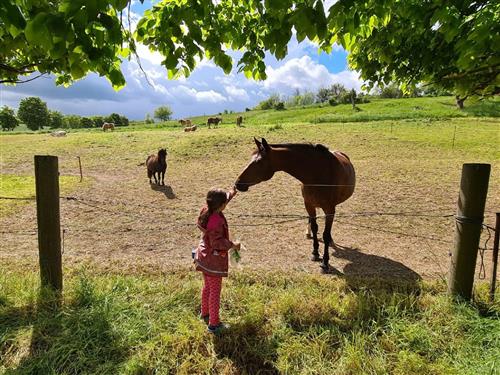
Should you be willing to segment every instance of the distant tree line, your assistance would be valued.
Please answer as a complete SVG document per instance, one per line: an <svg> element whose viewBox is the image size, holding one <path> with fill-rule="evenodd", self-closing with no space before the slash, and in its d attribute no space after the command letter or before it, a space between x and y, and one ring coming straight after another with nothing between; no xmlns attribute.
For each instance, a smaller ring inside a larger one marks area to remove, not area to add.
<svg viewBox="0 0 500 375"><path fill-rule="evenodd" d="M101 128L104 122L111 122L118 126L129 126L129 118L116 113L113 113L108 116L95 116L87 117L76 115L64 115L58 111L48 109L47 104L37 97L28 97L20 100L19 108L16 114L13 108L5 106L0 110L0 124L3 130L12 130L23 122L29 129L34 131L42 128L60 129Z"/></svg>
<svg viewBox="0 0 500 375"><path fill-rule="evenodd" d="M390 84L383 87L374 89L371 94L358 93L353 89L350 90L340 83L336 83L326 88L320 88L317 92L307 91L301 93L299 89L296 89L294 94L290 96L282 96L276 93L271 95L266 99L260 102L255 108L265 110L271 109L282 110L282 109L316 104L327 103L333 106L340 104L352 104L352 105L369 102L370 98L396 98L411 97L434 96L448 96L453 94L448 91L435 86L416 87L412 88L410 92L404 92L397 84Z"/></svg>

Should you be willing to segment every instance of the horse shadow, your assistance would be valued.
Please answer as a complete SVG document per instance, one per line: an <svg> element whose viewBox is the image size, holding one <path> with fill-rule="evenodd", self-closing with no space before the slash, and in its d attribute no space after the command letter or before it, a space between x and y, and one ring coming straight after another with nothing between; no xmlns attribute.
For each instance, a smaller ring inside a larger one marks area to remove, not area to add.
<svg viewBox="0 0 500 375"><path fill-rule="evenodd" d="M64 303L59 295L43 291L38 294L37 300L24 306L15 306L6 301L2 304L0 312L0 333L5 345L21 331L32 327L32 332L28 350L15 366L6 369L5 375L22 374L40 374L51 373L55 370L53 366L57 366L59 371L66 373L98 373L104 368L116 374L129 356L129 348L123 345L123 340L115 333L107 316L105 302L93 298L90 294L83 298L79 298L69 303ZM59 359L63 346L68 357L64 362ZM94 345L89 345L89 337L92 337ZM82 340L83 336L88 340Z"/></svg>
<svg viewBox="0 0 500 375"><path fill-rule="evenodd" d="M350 287L354 289L364 288L373 289L405 289L406 291L413 292L420 290L421 276L416 272L402 263L382 256L362 252L357 248L334 244L330 246L334 250L331 254L331 263L336 258L350 261L341 271L330 264L330 270L325 273L327 274L344 278Z"/></svg>
<svg viewBox="0 0 500 375"><path fill-rule="evenodd" d="M165 195L167 199L174 199L177 197L176 196L171 186L169 185L164 185L150 184L152 190L161 192Z"/></svg>

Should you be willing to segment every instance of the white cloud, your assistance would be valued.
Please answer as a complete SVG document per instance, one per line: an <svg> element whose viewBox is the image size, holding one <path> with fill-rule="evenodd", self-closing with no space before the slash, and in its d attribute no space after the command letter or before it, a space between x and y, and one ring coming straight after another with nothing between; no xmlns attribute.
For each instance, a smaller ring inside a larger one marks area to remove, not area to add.
<svg viewBox="0 0 500 375"><path fill-rule="evenodd" d="M225 86L225 90L231 99L241 100L244 101L248 101L249 97L246 91L246 90L230 85L231 86Z"/></svg>
<svg viewBox="0 0 500 375"><path fill-rule="evenodd" d="M266 70L268 77L262 86L269 91L274 91L284 93L292 92L296 89L303 90L316 90L321 87L325 87L335 83L341 83L348 88L354 88L360 90L362 83L359 79L358 73L350 71L344 71L336 74L330 73L324 65L315 62L307 55L300 58L295 58L288 60L285 64L278 68L274 68L270 67Z"/></svg>
<svg viewBox="0 0 500 375"><path fill-rule="evenodd" d="M137 43L137 53L139 56L141 60L145 60L149 61L152 65L160 66L162 61L164 60L164 58L159 52L155 51L151 51L148 47L141 43Z"/></svg>
<svg viewBox="0 0 500 375"><path fill-rule="evenodd" d="M187 101L194 100L198 102L205 103L218 103L228 101L225 97L219 93L213 90L203 91L197 91L196 89L187 87L187 86L180 85L175 88L175 93L174 95L185 102Z"/></svg>

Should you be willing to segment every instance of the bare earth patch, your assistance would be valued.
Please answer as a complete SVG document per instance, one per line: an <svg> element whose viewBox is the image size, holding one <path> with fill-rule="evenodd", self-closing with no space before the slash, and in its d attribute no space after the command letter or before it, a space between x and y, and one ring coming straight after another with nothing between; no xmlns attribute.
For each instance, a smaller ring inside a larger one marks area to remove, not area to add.
<svg viewBox="0 0 500 375"><path fill-rule="evenodd" d="M270 142L305 141L319 142L348 153L357 169L357 186L353 197L338 207L332 234L337 247L331 250L331 266L335 268L334 274L343 274L347 277L366 276L415 280L421 277L432 279L445 277L449 264L449 252L453 247L454 219L442 216L455 213L462 162L475 161L493 163L485 223L492 224L500 202L498 160L480 155L464 154L464 150L443 148L426 142L409 140L401 135L352 128L339 134L340 126L302 126L267 134L257 128L236 129L201 130L193 134L168 131L104 134L98 133L70 134L66 140L47 140L43 134L8 138L9 142L37 141L36 148L21 152L17 163L9 155L2 160L2 173L32 173L33 153L59 154L61 174L76 174L74 153L82 155L85 179L92 181L71 193L77 200L61 199L61 215L64 232L64 264L72 266L89 262L100 268L132 272L147 270L168 271L175 268L191 267L191 248L197 245L200 233L194 224L207 190L214 186L229 188L249 160L253 134L265 134ZM299 182L288 175L279 172L271 180L251 188L248 193L239 193L226 210L232 237L241 240L247 249L242 255L242 268L320 273L319 265L309 260L313 242L305 237L307 220L282 217L251 217L257 215L305 215ZM1 263L37 264L36 208L33 201L10 215L0 218L2 244L0 253ZM165 187L149 185L143 163L147 154L161 146L167 146L169 153ZM403 213L410 216L356 216L368 212ZM486 251L485 267L489 273L491 251ZM415 216L411 214L425 214L433 217ZM320 219L320 235L324 227ZM482 245L487 236L483 233Z"/></svg>

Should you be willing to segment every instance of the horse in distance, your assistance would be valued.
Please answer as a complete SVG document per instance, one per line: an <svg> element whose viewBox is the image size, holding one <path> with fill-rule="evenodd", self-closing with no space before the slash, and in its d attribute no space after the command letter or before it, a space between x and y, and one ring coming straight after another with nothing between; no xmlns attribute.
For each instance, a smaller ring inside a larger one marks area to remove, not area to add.
<svg viewBox="0 0 500 375"><path fill-rule="evenodd" d="M257 149L253 152L251 161L236 180L235 187L240 191L247 191L249 187L272 178L275 172L282 171L287 173L298 179L302 183L301 187L305 208L309 217L309 222L312 233L313 242L312 261L322 261L321 267L325 273L329 271L329 245L333 243L331 231L337 205L345 201L352 196L355 186L355 172L354 167L349 158L345 153L338 151L331 152L327 147L319 144L268 144L264 137L260 142L254 138ZM325 215L325 227L323 232L324 250L322 260L319 256L318 226L316 219L316 208L321 208Z"/></svg>
<svg viewBox="0 0 500 375"><path fill-rule="evenodd" d="M156 155L149 155L146 160L147 173L149 180L150 184L152 183L151 178L152 177L154 178L155 184L160 185L165 185L164 181L164 177L167 167L166 156L167 158L167 153L166 149L161 148Z"/></svg>
<svg viewBox="0 0 500 375"><path fill-rule="evenodd" d="M113 123L104 122L102 126L102 130L105 131L109 130L114 131L115 124Z"/></svg>
<svg viewBox="0 0 500 375"><path fill-rule="evenodd" d="M212 124L214 128L218 126L218 124L222 122L222 118L218 117L210 117L207 119L207 123L209 130L211 127Z"/></svg>
<svg viewBox="0 0 500 375"><path fill-rule="evenodd" d="M243 118L242 116L238 116L236 119L236 125L239 127L241 127L243 122Z"/></svg>
<svg viewBox="0 0 500 375"><path fill-rule="evenodd" d="M182 126L187 127L191 127L192 125L192 124L191 120L187 119L180 119L179 122Z"/></svg>

